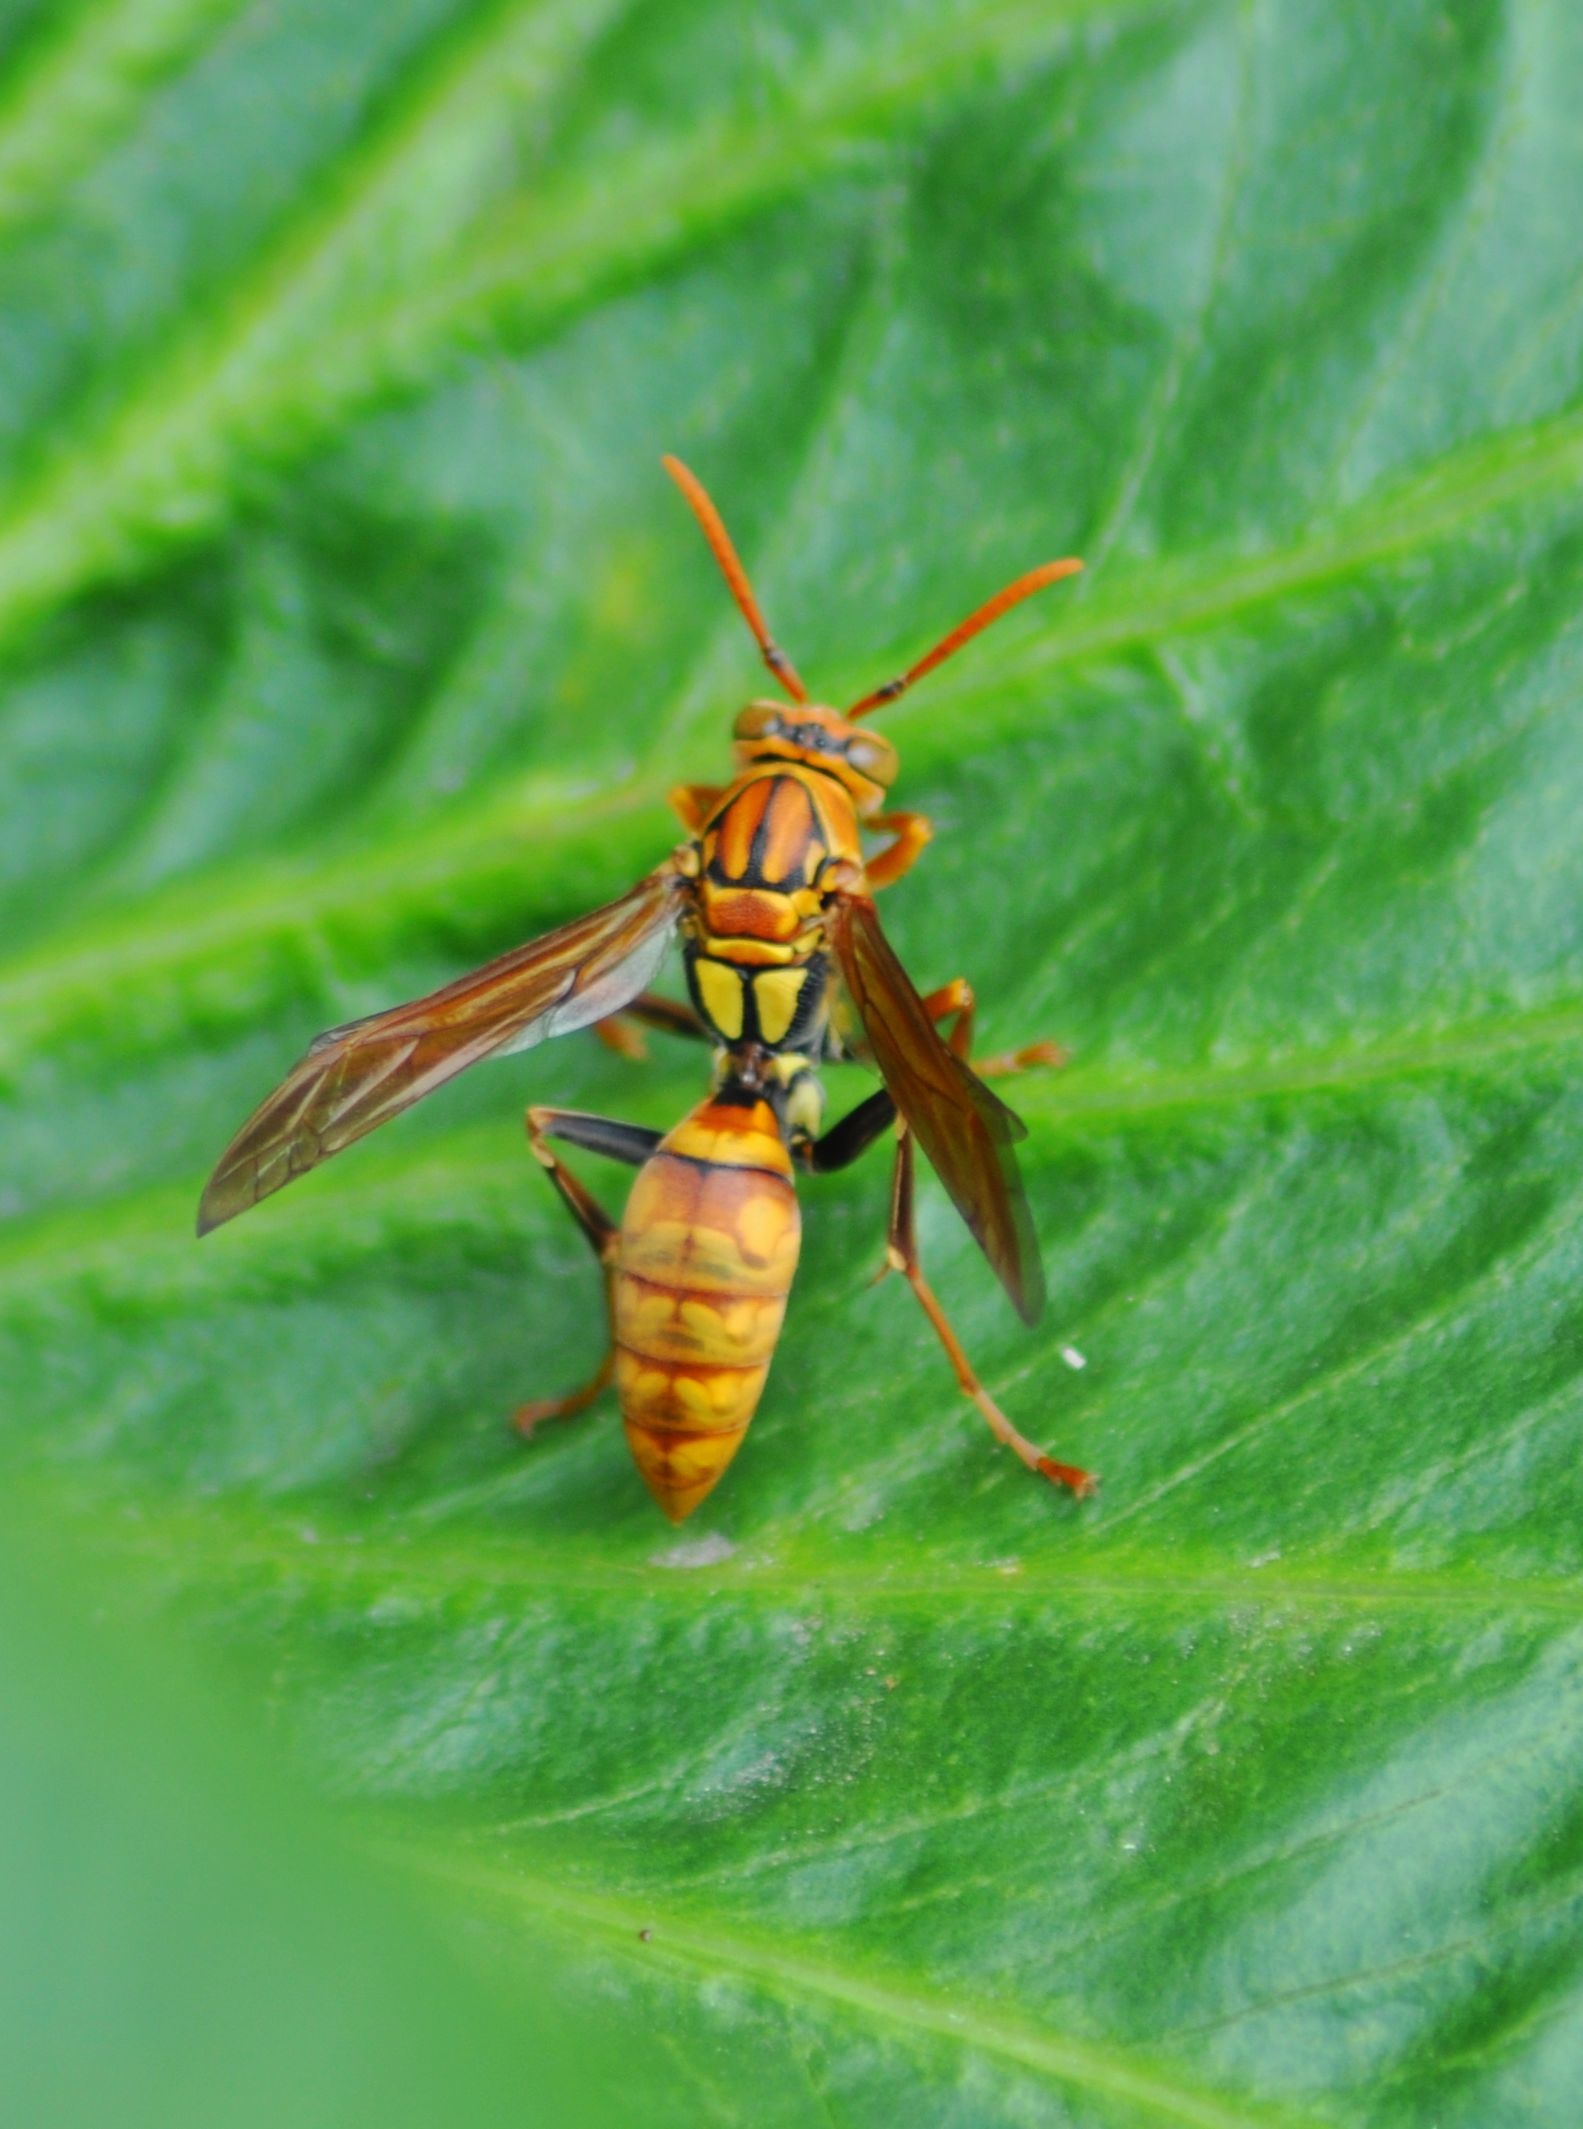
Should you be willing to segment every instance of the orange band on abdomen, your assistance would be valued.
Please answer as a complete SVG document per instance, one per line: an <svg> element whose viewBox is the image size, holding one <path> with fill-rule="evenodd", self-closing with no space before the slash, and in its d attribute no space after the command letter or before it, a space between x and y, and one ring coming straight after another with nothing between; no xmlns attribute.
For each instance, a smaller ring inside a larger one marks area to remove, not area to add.
<svg viewBox="0 0 1583 2129"><path fill-rule="evenodd" d="M639 1173L622 1222L612 1282L617 1386L629 1443L644 1479L668 1516L678 1522L702 1500L726 1468L755 1411L779 1334L800 1245L800 1220L786 1155L767 1104L750 1109L706 1102L671 1133Z"/></svg>

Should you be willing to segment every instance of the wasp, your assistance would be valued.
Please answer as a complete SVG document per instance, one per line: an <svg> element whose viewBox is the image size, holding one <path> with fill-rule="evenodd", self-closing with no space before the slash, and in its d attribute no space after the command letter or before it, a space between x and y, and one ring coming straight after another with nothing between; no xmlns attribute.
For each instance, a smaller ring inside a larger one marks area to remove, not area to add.
<svg viewBox="0 0 1583 2129"><path fill-rule="evenodd" d="M1013 1149L1026 1130L984 1078L1062 1057L1044 1042L971 1068L974 993L962 977L921 997L887 941L872 898L908 873L933 832L924 815L885 809L899 766L895 747L861 721L899 697L1017 603L1082 566L1072 558L1026 572L977 609L907 670L841 712L816 703L769 631L738 554L706 490L677 458L664 458L784 699L756 698L734 720L734 773L726 785L682 785L669 798L687 837L628 893L420 999L328 1031L242 1127L204 1189L197 1227L201 1235L246 1210L473 1065L587 1026L635 1054L645 1025L708 1041L714 1053L710 1093L667 1134L589 1114L534 1104L525 1115L530 1148L593 1251L603 1277L610 1345L594 1377L571 1394L521 1407L520 1432L583 1410L613 1381L636 1466L666 1516L679 1523L708 1495L737 1451L759 1402L780 1332L801 1244L795 1173L839 1171L892 1130L895 1152L884 1270L905 1276L942 1344L962 1390L1024 1466L1081 1496L1094 1484L1088 1473L1045 1455L1015 1428L977 1376L923 1273L915 1234L915 1147L920 1145L1023 1320L1035 1324L1045 1302L1042 1269ZM558 1142L638 1169L622 1219L613 1221L557 1151ZM819 1066L854 1056L877 1065L883 1085L826 1129ZM689 1005L649 990L673 937L680 935ZM887 839L865 856L865 833Z"/></svg>

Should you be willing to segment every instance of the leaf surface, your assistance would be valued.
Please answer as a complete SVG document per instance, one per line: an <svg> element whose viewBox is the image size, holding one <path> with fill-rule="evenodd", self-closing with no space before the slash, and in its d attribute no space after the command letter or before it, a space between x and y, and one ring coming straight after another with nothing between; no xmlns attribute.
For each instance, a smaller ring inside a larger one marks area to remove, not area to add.
<svg viewBox="0 0 1583 2129"><path fill-rule="evenodd" d="M1560 1L986 1L630 7L110 0L17 21L0 77L0 1361L13 1447L87 1519L138 1615L167 1611L257 1681L290 1748L444 1895L483 1962L622 2012L654 2120L846 2125L1569 2123L1583 2067L1580 1262L1583 529L1582 21ZM1104 1477L1100 1501L1074 1508L994 1451L899 1282L866 1286L884 1235L884 1156L805 1189L805 1261L754 1437L680 1540L657 1521L608 1411L521 1449L505 1417L597 1360L597 1277L520 1143L530 1098L668 1125L703 1091L698 1057L659 1038L643 1071L580 1036L479 1072L199 1248L191 1209L219 1147L318 1030L415 994L620 892L670 848L669 784L720 776L730 715L760 685L751 648L656 460L693 463L725 511L775 629L821 695L853 700L1022 568L1077 551L1087 574L1024 608L885 718L939 836L884 918L920 986L971 977L985 1050L1056 1036L1074 1062L1012 1089L1051 1300L1038 1332L1018 1325L937 1188L925 1192L925 1262L985 1378L1025 1433Z"/></svg>

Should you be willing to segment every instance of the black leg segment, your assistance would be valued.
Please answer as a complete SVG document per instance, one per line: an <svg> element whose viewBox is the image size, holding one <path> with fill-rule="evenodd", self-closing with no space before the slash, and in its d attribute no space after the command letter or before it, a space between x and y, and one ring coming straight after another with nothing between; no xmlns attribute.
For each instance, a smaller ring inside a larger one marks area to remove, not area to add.
<svg viewBox="0 0 1583 2129"><path fill-rule="evenodd" d="M630 1165L641 1166L657 1148L663 1135L659 1131L583 1112L537 1107L529 1111L529 1137L552 1138Z"/></svg>
<svg viewBox="0 0 1583 2129"><path fill-rule="evenodd" d="M881 1089L865 1099L801 1153L803 1164L814 1173L828 1173L838 1171L858 1159L896 1120L896 1105L888 1091Z"/></svg>

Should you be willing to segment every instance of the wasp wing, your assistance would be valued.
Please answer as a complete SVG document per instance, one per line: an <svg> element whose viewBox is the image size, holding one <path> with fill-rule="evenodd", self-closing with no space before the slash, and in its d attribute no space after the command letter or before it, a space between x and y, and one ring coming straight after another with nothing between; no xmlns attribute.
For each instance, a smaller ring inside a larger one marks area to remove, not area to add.
<svg viewBox="0 0 1583 2129"><path fill-rule="evenodd" d="M1043 1273L1028 1207L1012 1148L1027 1132L1020 1120L949 1048L930 1019L924 1003L884 935L874 903L864 896L839 896L832 910L828 927L842 977L891 1095L1022 1318L1031 1324L1039 1319L1045 1300Z"/></svg>
<svg viewBox="0 0 1583 2129"><path fill-rule="evenodd" d="M581 1028L618 1011L649 984L659 965L680 911L686 883L668 862L619 899L483 966L419 1000L347 1024L318 1037L302 1060L240 1130L222 1157L203 1194L197 1223L200 1235L236 1216L485 1057L526 1049L548 1037Z"/></svg>

